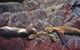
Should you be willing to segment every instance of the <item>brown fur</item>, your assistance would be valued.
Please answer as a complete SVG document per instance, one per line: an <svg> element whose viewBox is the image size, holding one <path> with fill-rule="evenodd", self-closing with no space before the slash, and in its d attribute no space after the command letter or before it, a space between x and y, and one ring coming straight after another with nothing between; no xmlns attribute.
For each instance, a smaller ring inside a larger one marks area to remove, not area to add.
<svg viewBox="0 0 80 50"><path fill-rule="evenodd" d="M68 48L69 48L64 41L65 39L62 37L65 35L75 35L80 36L80 30L76 28L67 26L60 26L52 27L54 26L50 26L44 29L46 30L44 31L49 32L56 32L60 39L62 44L63 45Z"/></svg>
<svg viewBox="0 0 80 50"><path fill-rule="evenodd" d="M80 37L80 30L76 28L67 26L58 26L54 27L50 26L50 27L45 28L45 31L50 32L57 32L57 33L61 35L59 36L63 36L67 34L68 35L79 35Z"/></svg>

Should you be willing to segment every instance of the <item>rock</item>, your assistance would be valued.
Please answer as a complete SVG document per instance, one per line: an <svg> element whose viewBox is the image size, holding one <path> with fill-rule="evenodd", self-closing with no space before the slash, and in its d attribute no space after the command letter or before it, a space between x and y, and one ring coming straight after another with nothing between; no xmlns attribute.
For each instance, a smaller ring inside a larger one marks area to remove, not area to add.
<svg viewBox="0 0 80 50"><path fill-rule="evenodd" d="M0 13L0 27L8 25L7 24L9 19L5 17L3 17Z"/></svg>
<svg viewBox="0 0 80 50"><path fill-rule="evenodd" d="M23 5L25 9L25 10L30 11L38 9L40 6L40 2L39 1L31 0L25 0L25 3L24 1Z"/></svg>
<svg viewBox="0 0 80 50"><path fill-rule="evenodd" d="M25 0L0 0L0 2L17 2L21 3Z"/></svg>
<svg viewBox="0 0 80 50"><path fill-rule="evenodd" d="M80 13L79 8L80 10L79 6L74 8L72 5L74 5L75 1L78 1L77 5L78 4L80 4L80 0L68 0L70 1L66 0L13 0L15 1L11 0L11 3L10 0L8 1L10 2L6 2L9 0L7 0L3 3L1 3L2 2L5 0L1 0L1 2L0 3L0 27L5 26L5 25L18 27L23 28L33 28L33 27L37 29L38 31L42 31L43 29L49 25L58 26L63 25L70 26L80 29L79 24L80 26ZM51 42L49 38L44 36L42 36L30 41L24 40L27 38L23 39L19 38L21 37L14 38L10 38L12 39L8 40L2 37L0 37L0 50L80 50L80 37L74 36L65 35L64 38L66 39L64 39L66 44L70 47L70 49L64 48L63 47L61 43L60 42L60 41L53 43L55 42ZM9 22L8 20L9 18Z"/></svg>
<svg viewBox="0 0 80 50"><path fill-rule="evenodd" d="M12 38L9 40L3 38L1 39L0 37L0 49L3 50L24 50L24 40L23 40L20 38Z"/></svg>
<svg viewBox="0 0 80 50"><path fill-rule="evenodd" d="M24 10L23 6L19 3L15 2L16 3L12 2L8 2L6 3L0 3L0 13L7 12L18 12L19 10L19 12Z"/></svg>
<svg viewBox="0 0 80 50"><path fill-rule="evenodd" d="M23 28L29 27L28 26L31 22L31 18L27 13L23 12L17 12L12 14L10 19L8 23L8 26L13 26Z"/></svg>
<svg viewBox="0 0 80 50"><path fill-rule="evenodd" d="M41 9L39 9L31 12L32 14L32 20L36 20L34 19L39 20L37 19L43 20L44 20L44 22L47 17L46 11Z"/></svg>
<svg viewBox="0 0 80 50"><path fill-rule="evenodd" d="M80 29L79 25L80 27L80 19L76 20L72 25L72 26L77 28Z"/></svg>
<svg viewBox="0 0 80 50"><path fill-rule="evenodd" d="M44 28L50 25L49 23L41 20L39 20L35 23L38 23L36 25L34 24L36 26L34 26L37 30L38 31L44 30Z"/></svg>
<svg viewBox="0 0 80 50"><path fill-rule="evenodd" d="M63 17L58 15L59 16L52 16L54 15L50 16L49 20L47 21L54 26L58 26L63 25Z"/></svg>

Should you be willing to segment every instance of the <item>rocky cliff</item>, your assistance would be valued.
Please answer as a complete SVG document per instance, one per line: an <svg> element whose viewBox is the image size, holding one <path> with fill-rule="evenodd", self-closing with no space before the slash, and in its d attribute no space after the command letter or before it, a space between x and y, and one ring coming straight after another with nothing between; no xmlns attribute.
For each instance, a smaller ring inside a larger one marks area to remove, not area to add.
<svg viewBox="0 0 80 50"><path fill-rule="evenodd" d="M0 1L0 27L4 26L8 25L6 26L11 26L23 28L30 28L34 27L39 31L43 30L44 28L50 25L56 26L65 25L74 27L80 29L80 9L79 11L80 7L80 0L25 0L21 1L21 0L16 1L12 0L12 1L5 0L3 1L4 0ZM9 40L6 39L2 37L0 37L0 50L63 50L61 49L66 50L80 50L80 37L74 36L69 36L65 35L66 39L66 43L69 47L70 45L70 49L64 48L63 47L60 42L61 41L54 43L52 43L48 37L40 37L39 39L35 39L31 41L28 41L24 39L17 37L19 38L12 38Z"/></svg>

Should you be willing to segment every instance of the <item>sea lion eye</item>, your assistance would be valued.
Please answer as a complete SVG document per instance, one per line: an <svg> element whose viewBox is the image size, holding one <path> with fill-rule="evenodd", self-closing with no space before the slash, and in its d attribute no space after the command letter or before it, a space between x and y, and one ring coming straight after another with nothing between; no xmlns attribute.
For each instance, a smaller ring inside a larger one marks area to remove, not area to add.
<svg viewBox="0 0 80 50"><path fill-rule="evenodd" d="M49 33L53 32L53 27L54 26L50 25L49 26L45 28L45 32L49 32Z"/></svg>
<svg viewBox="0 0 80 50"><path fill-rule="evenodd" d="M49 27L45 28L45 31L48 32L52 32L53 30L53 28Z"/></svg>

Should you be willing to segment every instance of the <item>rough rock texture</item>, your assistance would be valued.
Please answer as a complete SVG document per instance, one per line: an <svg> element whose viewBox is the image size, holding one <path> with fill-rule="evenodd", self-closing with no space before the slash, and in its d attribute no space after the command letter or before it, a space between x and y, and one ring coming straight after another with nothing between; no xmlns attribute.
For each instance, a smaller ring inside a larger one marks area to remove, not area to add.
<svg viewBox="0 0 80 50"><path fill-rule="evenodd" d="M0 13L7 12L14 12L23 11L24 9L22 5L22 4L15 2L16 3L12 2L7 2L9 3L0 3Z"/></svg>
<svg viewBox="0 0 80 50"><path fill-rule="evenodd" d="M13 13L10 17L9 19L8 26L18 27L23 28L24 28L30 24L31 22L31 18L27 13L23 12L15 12L17 13Z"/></svg>
<svg viewBox="0 0 80 50"><path fill-rule="evenodd" d="M23 5L25 9L25 10L30 11L35 10L39 8L41 3L37 0L32 1L34 0L25 0L23 3Z"/></svg>
<svg viewBox="0 0 80 50"><path fill-rule="evenodd" d="M56 26L65 25L74 27L80 29L80 0L24 0L23 3L14 2L12 1L1 3L1 0L0 1L0 27L5 26L5 25L18 27L23 28L29 28L34 27L39 31L43 30L46 27L50 25ZM75 36L71 36L67 35L65 36L66 38L65 42L69 47L70 45L70 49L63 48L60 42L61 41L59 41L55 43L54 42L52 43L48 37L41 37L37 39L31 40L33 41L28 41L24 39L18 38L20 37L16 38L12 38L9 40L6 39L2 37L0 37L0 50L80 50L80 37Z"/></svg>

